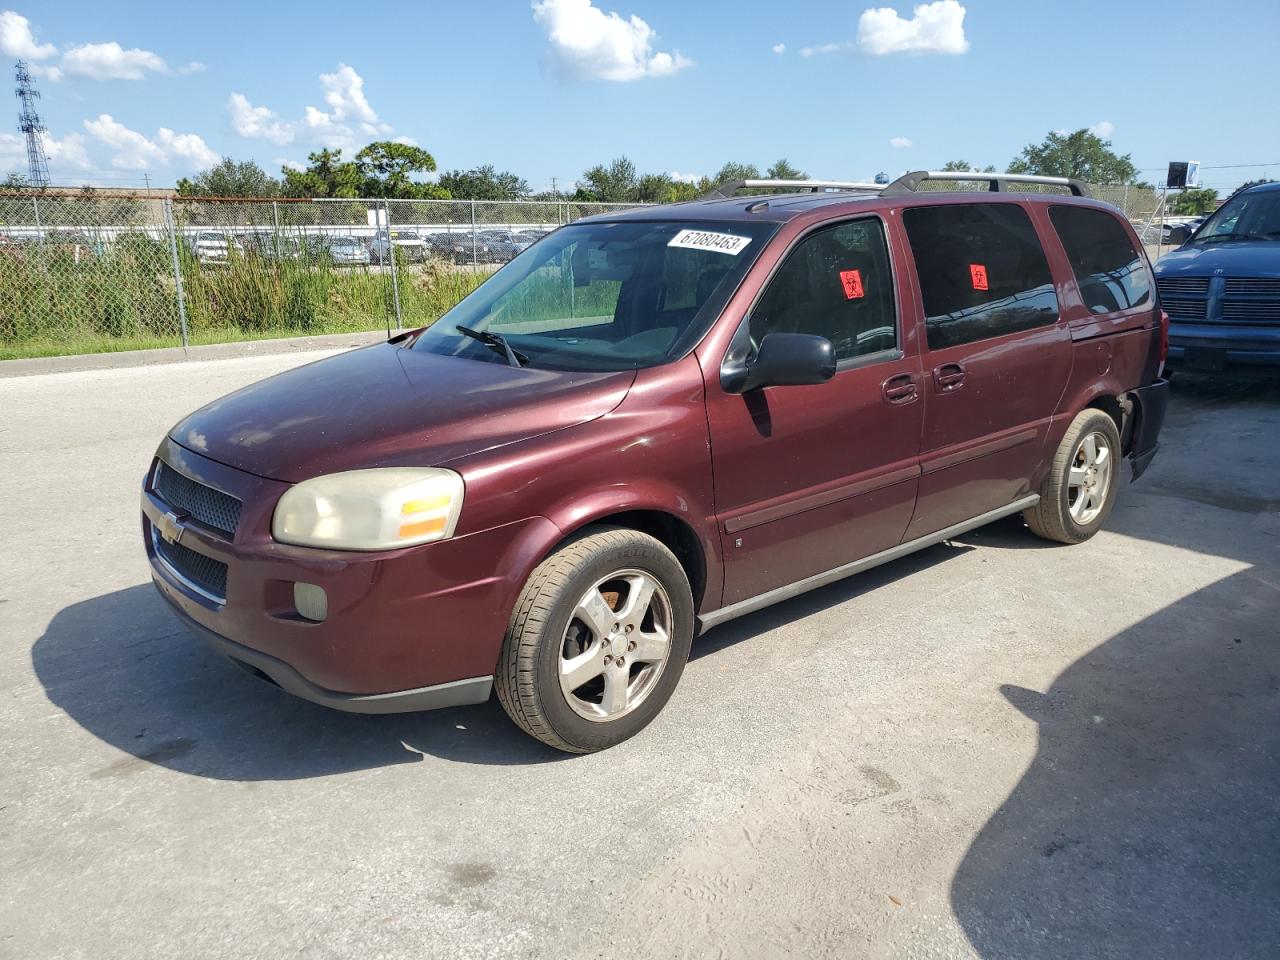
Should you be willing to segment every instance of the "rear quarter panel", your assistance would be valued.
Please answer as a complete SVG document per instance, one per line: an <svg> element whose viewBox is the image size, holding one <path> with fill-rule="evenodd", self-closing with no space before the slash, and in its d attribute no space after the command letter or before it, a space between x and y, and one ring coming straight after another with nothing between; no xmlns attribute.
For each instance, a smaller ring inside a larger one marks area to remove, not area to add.
<svg viewBox="0 0 1280 960"><path fill-rule="evenodd" d="M1121 224L1144 265L1152 293L1150 303L1137 308L1108 314L1093 314L1082 298L1068 258L1049 215L1050 204L1033 204L1033 212L1052 270L1063 282L1059 285L1060 313L1070 332L1073 356L1072 370L1044 441L1045 457L1032 489L1038 488L1048 467L1050 455L1061 442L1071 421L1080 411L1104 398L1119 398L1154 378L1155 370L1151 362L1158 347L1159 327L1159 309L1152 269L1143 247L1129 223L1109 206L1101 203L1084 204L1105 211Z"/></svg>

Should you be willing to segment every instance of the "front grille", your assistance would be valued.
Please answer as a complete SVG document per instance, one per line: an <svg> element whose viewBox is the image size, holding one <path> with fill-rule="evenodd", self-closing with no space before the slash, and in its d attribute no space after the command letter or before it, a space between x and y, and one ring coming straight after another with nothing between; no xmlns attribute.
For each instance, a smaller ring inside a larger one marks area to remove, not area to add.
<svg viewBox="0 0 1280 960"><path fill-rule="evenodd" d="M1162 297L1182 295L1187 296L1203 295L1207 294L1210 278L1206 277L1169 277L1157 279L1157 287Z"/></svg>
<svg viewBox="0 0 1280 960"><path fill-rule="evenodd" d="M1178 299L1162 298L1161 305L1171 318L1191 320L1202 320L1206 318L1207 300Z"/></svg>
<svg viewBox="0 0 1280 960"><path fill-rule="evenodd" d="M155 493L169 505L183 511L202 524L231 536L235 534L240 517L241 501L227 494L193 480L161 461L158 465L154 486Z"/></svg>
<svg viewBox="0 0 1280 960"><path fill-rule="evenodd" d="M1261 300L1225 300L1222 304L1222 316L1224 320L1233 320L1246 322L1267 323L1280 323L1280 300L1271 301Z"/></svg>
<svg viewBox="0 0 1280 960"><path fill-rule="evenodd" d="M152 539L157 556L181 576L214 600L221 602L225 600L228 568L226 564L197 552L179 543L171 543L156 534Z"/></svg>
<svg viewBox="0 0 1280 960"><path fill-rule="evenodd" d="M1228 278L1225 282L1225 293L1226 297L1239 296L1255 296L1276 298L1280 299L1280 279L1258 278Z"/></svg>

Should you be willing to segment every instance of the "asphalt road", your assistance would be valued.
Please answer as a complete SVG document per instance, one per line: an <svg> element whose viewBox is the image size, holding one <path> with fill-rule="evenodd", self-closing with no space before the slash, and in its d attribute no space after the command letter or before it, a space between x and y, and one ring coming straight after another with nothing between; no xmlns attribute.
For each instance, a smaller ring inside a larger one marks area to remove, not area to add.
<svg viewBox="0 0 1280 960"><path fill-rule="evenodd" d="M1178 389L1161 453L1143 481L1125 488L1108 530L1087 544L1063 549L1037 541L1013 519L715 630L699 641L674 699L647 732L616 750L576 759L546 749L515 730L496 704L396 718L340 715L287 697L227 665L186 635L153 594L139 539L136 489L158 438L181 413L232 388L301 361L296 355L0 379L0 958L107 958L838 957L1276 957L1280 942L1280 386L1192 384Z"/></svg>

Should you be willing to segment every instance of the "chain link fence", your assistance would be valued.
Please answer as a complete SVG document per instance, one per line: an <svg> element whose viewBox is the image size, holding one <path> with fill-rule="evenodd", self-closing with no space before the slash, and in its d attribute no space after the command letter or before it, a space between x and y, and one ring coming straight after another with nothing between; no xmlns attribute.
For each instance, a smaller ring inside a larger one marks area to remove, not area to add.
<svg viewBox="0 0 1280 960"><path fill-rule="evenodd" d="M122 197L87 193L67 196L26 192L0 195L0 359L275 337L417 327L432 322L507 261L555 227L591 215L627 209L635 205L521 201L347 200L246 200ZM1135 186L1095 186L1093 195L1122 209L1149 245L1160 243L1159 191ZM945 189L963 189L971 185L951 183ZM925 181L927 190L945 186Z"/></svg>
<svg viewBox="0 0 1280 960"><path fill-rule="evenodd" d="M585 216L626 209L634 205L537 202L330 200L243 200L56 195L26 192L0 195L0 359L275 337L414 327L432 322L497 269L551 229Z"/></svg>

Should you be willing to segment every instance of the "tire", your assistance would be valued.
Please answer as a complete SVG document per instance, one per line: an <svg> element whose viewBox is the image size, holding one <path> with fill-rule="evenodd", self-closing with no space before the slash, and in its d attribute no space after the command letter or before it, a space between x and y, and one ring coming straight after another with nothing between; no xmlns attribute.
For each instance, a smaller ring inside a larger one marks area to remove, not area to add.
<svg viewBox="0 0 1280 960"><path fill-rule="evenodd" d="M1114 505L1119 489L1122 456L1119 430L1111 416L1101 410L1089 408L1078 414L1071 423L1053 458L1048 475L1043 485L1039 504L1025 511L1023 515L1030 529L1040 537L1065 544L1075 544L1090 539L1102 528ZM1088 452L1091 441L1094 453Z"/></svg>
<svg viewBox="0 0 1280 960"><path fill-rule="evenodd" d="M611 747L635 735L652 721L673 693L688 657L694 629L694 606L688 578L675 556L659 541L635 530L597 526L559 549L535 568L518 599L505 636L495 679L497 697L510 717L528 734L555 748L569 753L588 753Z"/></svg>

